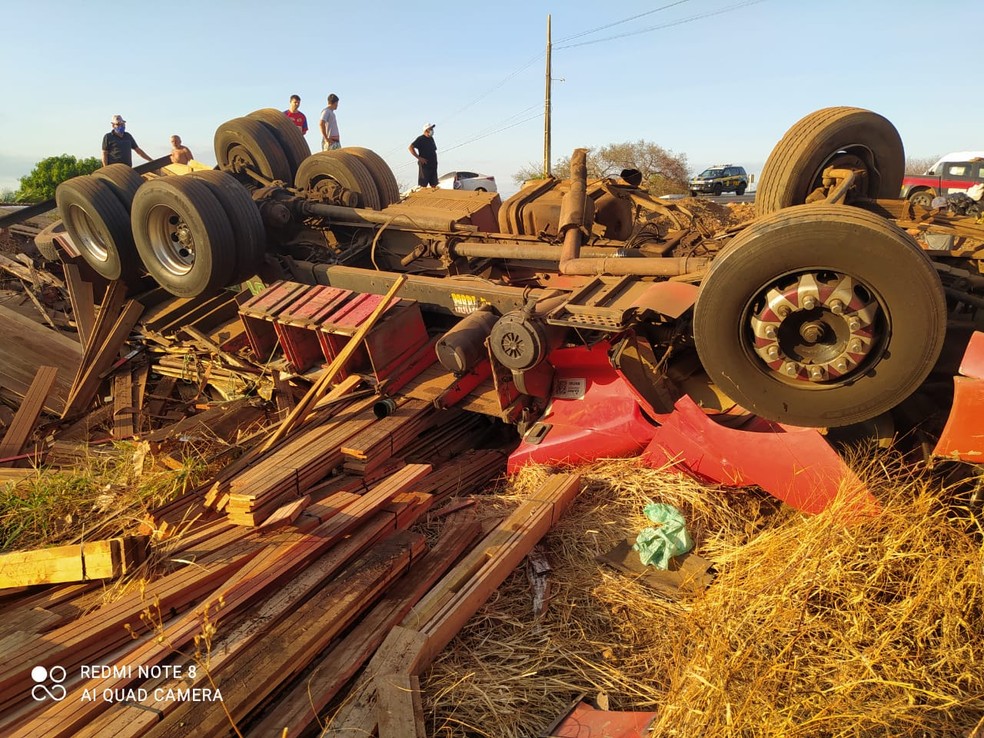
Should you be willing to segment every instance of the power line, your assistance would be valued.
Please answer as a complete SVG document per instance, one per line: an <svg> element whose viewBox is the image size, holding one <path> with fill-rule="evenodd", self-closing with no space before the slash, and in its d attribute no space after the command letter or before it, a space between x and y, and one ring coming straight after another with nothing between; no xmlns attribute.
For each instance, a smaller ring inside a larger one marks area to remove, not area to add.
<svg viewBox="0 0 984 738"><path fill-rule="evenodd" d="M678 1L617 21L569 36L558 40L555 43L561 44L572 40L578 38L605 30L609 28L629 22L663 10L689 2L691 0L678 0Z"/></svg>
<svg viewBox="0 0 984 738"><path fill-rule="evenodd" d="M683 19L620 34L563 46L555 47L554 51L569 49L592 44L604 42L664 29L681 25L702 19L730 12L739 9L764 2L766 0L748 0L730 7L691 16Z"/></svg>

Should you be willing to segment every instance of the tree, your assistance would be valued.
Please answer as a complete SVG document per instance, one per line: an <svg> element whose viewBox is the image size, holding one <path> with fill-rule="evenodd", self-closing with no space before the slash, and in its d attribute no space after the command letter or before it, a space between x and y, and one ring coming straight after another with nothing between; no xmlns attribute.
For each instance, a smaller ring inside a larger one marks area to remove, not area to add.
<svg viewBox="0 0 984 738"><path fill-rule="evenodd" d="M16 202L16 191L4 189L0 191L0 202L5 204L12 203Z"/></svg>
<svg viewBox="0 0 984 738"><path fill-rule="evenodd" d="M79 159L72 155L62 154L63 155L46 158L38 162L30 174L20 178L20 188L17 193L17 201L22 202L39 202L53 198L57 185L66 180L76 176L90 174L101 166L100 160L94 157Z"/></svg>
<svg viewBox="0 0 984 738"><path fill-rule="evenodd" d="M635 142L610 144L598 149L588 149L587 172L589 180L617 176L625 169L636 169L642 173L642 187L654 195L673 194L682 194L687 191L688 167L686 155L673 153L654 143L639 139ZM513 180L520 183L528 179L543 178L542 170L539 165L531 163L514 175ZM553 168L555 174L562 178L568 177L570 169L570 156L557 160Z"/></svg>
<svg viewBox="0 0 984 738"><path fill-rule="evenodd" d="M919 175L923 174L934 164L939 160L940 155L935 155L928 157L907 157L905 161L905 174L910 175Z"/></svg>

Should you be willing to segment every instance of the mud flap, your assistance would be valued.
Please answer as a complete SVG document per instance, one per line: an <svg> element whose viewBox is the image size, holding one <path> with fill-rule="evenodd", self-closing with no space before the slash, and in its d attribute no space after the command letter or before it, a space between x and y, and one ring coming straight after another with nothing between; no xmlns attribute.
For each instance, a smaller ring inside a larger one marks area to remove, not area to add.
<svg viewBox="0 0 984 738"><path fill-rule="evenodd" d="M954 377L954 398L948 419L934 451L934 455L977 464L984 462L984 423L981 419L984 415L984 332L973 332L959 369L961 376Z"/></svg>
<svg viewBox="0 0 984 738"><path fill-rule="evenodd" d="M674 411L659 418L660 424L642 457L654 468L666 466L677 468L698 478L732 487L756 485L796 509L812 514L823 512L841 493L846 496L843 509L861 514L878 514L879 504L854 473L815 429L799 428L762 421L759 430L738 430L720 425L702 411L690 397L685 395L676 403Z"/></svg>

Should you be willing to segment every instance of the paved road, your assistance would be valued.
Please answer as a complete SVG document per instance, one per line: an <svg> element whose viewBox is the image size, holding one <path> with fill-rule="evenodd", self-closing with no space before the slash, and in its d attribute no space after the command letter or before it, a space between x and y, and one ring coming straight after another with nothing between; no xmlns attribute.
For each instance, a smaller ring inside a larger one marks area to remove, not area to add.
<svg viewBox="0 0 984 738"><path fill-rule="evenodd" d="M719 196L707 195L700 195L699 197L724 204L733 203L754 203L755 197L755 192L753 191L740 196L735 195L732 193L726 193ZM666 199L682 199L685 195L674 195L672 196L667 196Z"/></svg>

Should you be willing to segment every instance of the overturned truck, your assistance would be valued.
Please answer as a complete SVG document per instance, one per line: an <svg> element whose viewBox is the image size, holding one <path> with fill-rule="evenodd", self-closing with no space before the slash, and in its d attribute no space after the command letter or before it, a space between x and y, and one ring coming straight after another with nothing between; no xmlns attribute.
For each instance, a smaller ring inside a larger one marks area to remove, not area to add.
<svg viewBox="0 0 984 738"><path fill-rule="evenodd" d="M46 242L77 250L96 273L140 291L151 280L178 297L216 292L258 277L267 285L279 279L384 295L400 273L409 275L399 297L420 303L436 360L468 390L488 395L482 410L518 427L521 440L512 461L567 461L662 448L653 460L678 461L720 481L757 481L740 468L742 440L723 440L730 453L708 453L720 431L760 431L793 438L786 425L884 434L933 421L944 455L972 460L981 449L973 428L981 391L957 388L956 420L939 414L953 402L953 375L979 324L984 298L984 226L972 217L955 217L898 198L905 165L901 138L888 119L867 110L841 107L819 110L798 121L775 146L763 170L756 198L758 218L746 226L713 232L683 204L653 199L629 170L616 179L587 180L584 150L575 150L569 178L531 181L503 203L494 192L420 191L402 200L392 171L374 151L354 147L312 154L299 130L277 110L263 110L226 122L214 134L217 169L146 179L119 164L61 184L56 197L67 234ZM982 362L971 347L963 372L973 375ZM820 503L794 495L790 502L818 510Z"/></svg>

